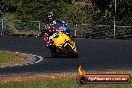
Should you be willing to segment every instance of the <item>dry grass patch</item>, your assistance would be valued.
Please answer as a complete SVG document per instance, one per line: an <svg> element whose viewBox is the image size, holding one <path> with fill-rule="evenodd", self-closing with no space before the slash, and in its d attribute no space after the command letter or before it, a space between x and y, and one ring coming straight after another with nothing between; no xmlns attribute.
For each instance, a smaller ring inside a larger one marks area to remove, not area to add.
<svg viewBox="0 0 132 88"><path fill-rule="evenodd" d="M11 52L5 51L0 51L0 65L11 64L19 63L28 59L27 55L22 53Z"/></svg>

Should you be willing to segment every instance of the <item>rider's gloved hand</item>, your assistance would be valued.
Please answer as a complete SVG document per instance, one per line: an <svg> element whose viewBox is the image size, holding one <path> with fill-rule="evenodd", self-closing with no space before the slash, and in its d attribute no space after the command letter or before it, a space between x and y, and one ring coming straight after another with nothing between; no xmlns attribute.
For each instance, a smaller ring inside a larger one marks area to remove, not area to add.
<svg viewBox="0 0 132 88"><path fill-rule="evenodd" d="M54 45L52 41L48 42L47 41L46 47L48 48L52 45Z"/></svg>
<svg viewBox="0 0 132 88"><path fill-rule="evenodd" d="M51 43L47 42L46 44L46 48L49 48L49 44Z"/></svg>

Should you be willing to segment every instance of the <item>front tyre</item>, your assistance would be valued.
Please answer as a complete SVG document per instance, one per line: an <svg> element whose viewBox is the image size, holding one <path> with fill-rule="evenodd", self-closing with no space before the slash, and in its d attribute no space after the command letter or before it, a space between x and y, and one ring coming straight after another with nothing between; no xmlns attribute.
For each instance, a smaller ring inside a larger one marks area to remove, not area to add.
<svg viewBox="0 0 132 88"><path fill-rule="evenodd" d="M73 57L78 57L78 54L74 51L70 45L66 45L65 48L68 54L68 56Z"/></svg>

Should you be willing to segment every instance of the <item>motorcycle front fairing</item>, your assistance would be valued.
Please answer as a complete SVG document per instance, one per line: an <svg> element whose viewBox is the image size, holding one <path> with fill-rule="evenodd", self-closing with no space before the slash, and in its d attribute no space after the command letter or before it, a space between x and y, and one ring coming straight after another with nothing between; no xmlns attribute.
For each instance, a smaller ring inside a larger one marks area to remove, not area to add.
<svg viewBox="0 0 132 88"><path fill-rule="evenodd" d="M55 42L54 43L58 49L62 52L66 53L65 50L66 52L65 48L68 44L77 54L76 45L75 47L75 42L72 41L71 38L64 33L62 32L58 32L58 34L53 38L51 39Z"/></svg>

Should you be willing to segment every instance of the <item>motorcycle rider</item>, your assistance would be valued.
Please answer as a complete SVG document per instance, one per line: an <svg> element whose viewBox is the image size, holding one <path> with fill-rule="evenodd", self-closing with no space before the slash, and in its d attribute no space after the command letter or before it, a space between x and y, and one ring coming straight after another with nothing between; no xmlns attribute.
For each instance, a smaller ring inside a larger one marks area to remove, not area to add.
<svg viewBox="0 0 132 88"><path fill-rule="evenodd" d="M63 31L69 33L69 29L68 24L63 21L60 21L56 19L55 18L52 12L48 12L48 23L46 23L50 25L54 28L58 28Z"/></svg>
<svg viewBox="0 0 132 88"><path fill-rule="evenodd" d="M69 35L69 30L68 26L64 21L60 21L56 19L55 18L52 12L48 12L48 19L47 28L45 29L47 29L44 35L44 41L46 41L46 44L48 48L50 44L51 46L53 42L48 38L53 34L54 31L62 31Z"/></svg>
<svg viewBox="0 0 132 88"><path fill-rule="evenodd" d="M53 33L53 28L51 26L47 26L46 30L44 34L44 41L46 42L46 46L49 47L49 45L53 44L52 43L52 42L49 38Z"/></svg>

